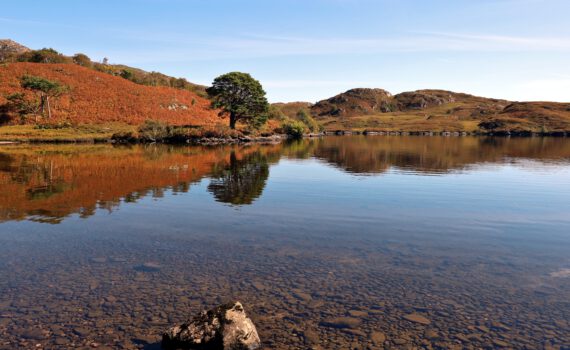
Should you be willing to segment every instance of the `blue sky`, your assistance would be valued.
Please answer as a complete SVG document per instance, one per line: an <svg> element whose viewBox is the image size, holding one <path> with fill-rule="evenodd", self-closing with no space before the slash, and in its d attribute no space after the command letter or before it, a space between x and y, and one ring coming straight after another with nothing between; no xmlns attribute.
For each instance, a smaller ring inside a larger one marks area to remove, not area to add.
<svg viewBox="0 0 570 350"><path fill-rule="evenodd" d="M112 63L121 63L183 77L197 83L208 84L218 75L231 71L247 71L262 82L271 101L316 101L355 87L380 87L395 93L425 88L439 88L513 100L545 100L570 101L570 1L566 0L182 0L53 0L3 1L0 13L0 38L10 38L32 48L52 47L66 54L81 52L98 61L107 56Z"/></svg>

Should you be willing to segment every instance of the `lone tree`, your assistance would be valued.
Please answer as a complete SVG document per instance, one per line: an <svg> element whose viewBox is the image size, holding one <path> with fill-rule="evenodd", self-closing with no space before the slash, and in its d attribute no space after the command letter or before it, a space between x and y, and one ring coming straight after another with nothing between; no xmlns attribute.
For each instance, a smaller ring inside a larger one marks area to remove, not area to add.
<svg viewBox="0 0 570 350"><path fill-rule="evenodd" d="M212 104L214 108L221 108L223 113L228 113L230 117L230 128L235 129L236 121L243 121L255 127L259 127L265 123L267 119L267 113L270 108L261 84L247 73L236 72L232 72L220 76L215 79L211 87L206 90L213 102Z"/></svg>
<svg viewBox="0 0 570 350"><path fill-rule="evenodd" d="M51 118L50 97L58 97L66 91L66 88L59 83L54 81L49 80L41 77L25 75L21 79L21 87L34 92L39 95L40 101L40 106L43 116L47 107L48 118Z"/></svg>

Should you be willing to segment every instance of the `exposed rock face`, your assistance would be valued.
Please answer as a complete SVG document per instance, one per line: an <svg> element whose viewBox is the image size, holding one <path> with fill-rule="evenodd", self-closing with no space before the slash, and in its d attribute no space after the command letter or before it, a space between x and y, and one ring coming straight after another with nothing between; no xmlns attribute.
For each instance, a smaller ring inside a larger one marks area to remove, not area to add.
<svg viewBox="0 0 570 350"><path fill-rule="evenodd" d="M381 89L356 88L345 92L328 99L319 102L311 107L312 114L316 116L330 116L349 117L357 115L363 115L381 112L390 112L395 110L395 106L392 103L392 96L388 91Z"/></svg>
<svg viewBox="0 0 570 350"><path fill-rule="evenodd" d="M395 96L399 110L420 110L445 104L456 102L459 98L458 94L449 91L431 90L420 90L418 91L401 93Z"/></svg>
<svg viewBox="0 0 570 350"><path fill-rule="evenodd" d="M0 61L1 61L10 56L19 54L24 53L30 51L30 49L16 42L9 39L0 39Z"/></svg>
<svg viewBox="0 0 570 350"><path fill-rule="evenodd" d="M213 350L253 350L261 347L261 342L256 329L252 321L247 316L240 301L219 306L209 311L205 311L195 317L182 325L173 327L168 330L163 334L162 347L165 349L190 349Z"/></svg>

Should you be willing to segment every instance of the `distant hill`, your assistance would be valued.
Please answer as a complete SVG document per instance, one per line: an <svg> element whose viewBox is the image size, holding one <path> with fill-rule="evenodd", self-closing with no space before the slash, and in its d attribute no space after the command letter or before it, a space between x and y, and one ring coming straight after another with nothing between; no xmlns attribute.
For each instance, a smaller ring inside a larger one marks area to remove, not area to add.
<svg viewBox="0 0 570 350"><path fill-rule="evenodd" d="M159 120L174 125L211 125L220 121L218 111L210 109L210 101L191 91L160 86L146 86L134 83L123 78L104 73L75 64L19 63L0 64L0 107L7 102L6 96L16 93L24 93L31 99L35 98L32 93L21 88L20 83L21 76L28 75L44 77L69 87L69 92L54 101L52 122L68 122L73 124L88 123L98 124L114 122L135 125L140 124L147 120ZM13 113L0 111L0 123L13 124L22 122Z"/></svg>
<svg viewBox="0 0 570 350"><path fill-rule="evenodd" d="M350 90L310 106L311 114L324 125L326 130L413 131L447 131L495 133L523 133L527 132L546 133L555 133L570 132L570 103L540 102L512 102L504 100L480 97L467 94L441 90L421 90L393 95L384 90L359 88Z"/></svg>

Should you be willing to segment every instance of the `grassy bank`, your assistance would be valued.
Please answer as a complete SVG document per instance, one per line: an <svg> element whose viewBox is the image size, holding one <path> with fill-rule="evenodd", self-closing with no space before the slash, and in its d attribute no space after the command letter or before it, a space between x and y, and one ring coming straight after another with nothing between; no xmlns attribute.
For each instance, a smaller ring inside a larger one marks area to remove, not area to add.
<svg viewBox="0 0 570 350"><path fill-rule="evenodd" d="M100 125L86 124L83 125L60 127L55 126L45 127L33 125L26 125L4 126L0 127L0 141L31 142L96 142L109 140L115 133L121 133L136 132L136 126L121 124L112 124Z"/></svg>
<svg viewBox="0 0 570 350"><path fill-rule="evenodd" d="M238 142L263 141L276 135L275 124L270 122L261 130L251 130L241 125L234 131L224 124L217 124L213 126L175 126L155 121L148 121L138 126L119 123L70 125L26 125L0 126L0 142L42 143L87 143L112 141L122 143L140 142L144 143L159 142L165 143L210 142L227 143Z"/></svg>

